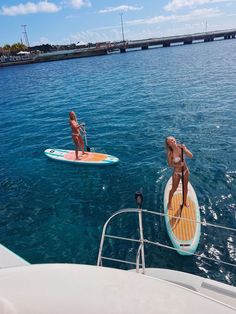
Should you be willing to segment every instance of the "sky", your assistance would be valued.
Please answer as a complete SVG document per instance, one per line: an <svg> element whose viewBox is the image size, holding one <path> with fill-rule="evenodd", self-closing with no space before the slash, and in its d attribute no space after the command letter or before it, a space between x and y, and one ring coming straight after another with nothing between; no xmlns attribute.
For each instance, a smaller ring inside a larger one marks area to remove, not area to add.
<svg viewBox="0 0 236 314"><path fill-rule="evenodd" d="M236 29L236 0L123 0L22 0L18 1L14 0L0 0L0 46L7 44L13 44L19 42L27 43L26 34L30 46L45 44L59 45L64 44L81 43L111 41L118 41L122 40L122 19L123 21L124 39L129 40L153 38L175 35L191 34L193 33L217 30L232 29Z"/></svg>

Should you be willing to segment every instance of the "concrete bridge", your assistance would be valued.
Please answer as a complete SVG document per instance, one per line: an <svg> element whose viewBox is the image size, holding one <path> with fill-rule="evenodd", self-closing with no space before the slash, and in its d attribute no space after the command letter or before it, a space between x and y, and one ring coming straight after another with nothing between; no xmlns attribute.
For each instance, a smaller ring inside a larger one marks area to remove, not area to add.
<svg viewBox="0 0 236 314"><path fill-rule="evenodd" d="M113 44L109 47L108 51L112 52L113 51L119 49L121 53L126 52L126 49L135 49L140 48L143 50L147 49L152 46L170 47L171 45L182 44L186 45L187 44L191 44L195 42L210 42L216 39L232 39L236 37L236 29L229 29L231 30L214 31L210 32L198 33L186 35L174 36L158 38L154 38L139 40L127 41Z"/></svg>
<svg viewBox="0 0 236 314"><path fill-rule="evenodd" d="M117 51L124 53L128 49L140 49L145 50L152 46L169 47L172 45L181 44L191 44L195 42L210 42L216 39L232 39L236 37L236 29L230 29L232 30L217 31L201 33L197 33L188 35L174 36L158 38L154 38L139 40L135 40L116 43L111 43L98 46L100 47L95 47L80 49L75 49L71 51L64 50L55 52L36 55L29 55L26 60L15 60L15 57L9 58L0 61L0 67L15 65L27 64L39 62L43 62L63 60L67 59L87 57L105 55Z"/></svg>

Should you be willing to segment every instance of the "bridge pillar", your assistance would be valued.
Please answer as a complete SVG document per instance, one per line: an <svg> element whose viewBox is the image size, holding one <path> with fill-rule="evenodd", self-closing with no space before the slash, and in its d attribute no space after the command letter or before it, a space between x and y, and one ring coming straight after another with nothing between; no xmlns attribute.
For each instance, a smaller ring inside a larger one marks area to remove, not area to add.
<svg viewBox="0 0 236 314"><path fill-rule="evenodd" d="M163 47L170 47L170 42L164 42L163 45Z"/></svg>
<svg viewBox="0 0 236 314"><path fill-rule="evenodd" d="M235 34L233 34L232 37L233 40L235 38Z"/></svg>
<svg viewBox="0 0 236 314"><path fill-rule="evenodd" d="M140 48L143 50L147 50L149 48L148 45L145 45Z"/></svg>
<svg viewBox="0 0 236 314"><path fill-rule="evenodd" d="M184 41L184 45L192 44L192 40L187 40L189 41Z"/></svg>
<svg viewBox="0 0 236 314"><path fill-rule="evenodd" d="M125 53L126 51L126 49L124 48L120 48L120 53Z"/></svg>
<svg viewBox="0 0 236 314"><path fill-rule="evenodd" d="M205 39L204 37L204 42L207 42L214 41L214 37L206 37Z"/></svg>

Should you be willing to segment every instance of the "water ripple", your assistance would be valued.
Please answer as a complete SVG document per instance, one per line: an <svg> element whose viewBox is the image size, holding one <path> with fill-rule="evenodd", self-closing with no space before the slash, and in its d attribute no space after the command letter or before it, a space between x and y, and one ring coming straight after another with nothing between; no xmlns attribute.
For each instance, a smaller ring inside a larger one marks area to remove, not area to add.
<svg viewBox="0 0 236 314"><path fill-rule="evenodd" d="M191 172L190 179L198 195L202 221L236 228L236 185L235 174L236 156L233 149L236 144L235 122L236 118L235 102L236 66L234 59L236 40L200 45L192 45L167 49L152 49L123 54L5 68L0 70L2 78L0 108L1 119L0 130L1 153L0 158L0 190L1 194L0 227L1 242L31 262L74 262L95 264L97 255L102 226L111 213L121 208L135 206L134 192L142 188L144 195L144 208L163 212L163 192L171 171L167 166L164 142L166 136L172 135L189 146L195 158L187 161ZM120 158L120 164L110 168L84 168L51 161L44 156L43 151L49 147L73 149L68 122L68 113L71 109L76 111L80 121L86 122L88 144L93 150L112 154ZM196 257L186 258L164 249L156 251L149 247L147 251L147 265L181 270L220 280L232 284L236 283L235 272L230 268ZM206 256L231 263L235 262L235 234L203 228L197 253ZM163 219L151 220L145 217L145 237L170 245ZM113 227L114 231L130 232L135 238L137 227L132 216ZM132 259L137 248L110 244L110 253L115 256L119 252Z"/></svg>

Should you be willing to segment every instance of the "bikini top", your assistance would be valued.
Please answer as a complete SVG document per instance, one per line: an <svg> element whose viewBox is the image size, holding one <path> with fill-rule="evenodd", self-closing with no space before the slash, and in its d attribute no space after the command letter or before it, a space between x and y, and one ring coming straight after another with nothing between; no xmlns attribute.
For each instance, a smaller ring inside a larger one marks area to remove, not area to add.
<svg viewBox="0 0 236 314"><path fill-rule="evenodd" d="M174 163L177 163L181 161L181 158L179 157L174 157L173 160Z"/></svg>

